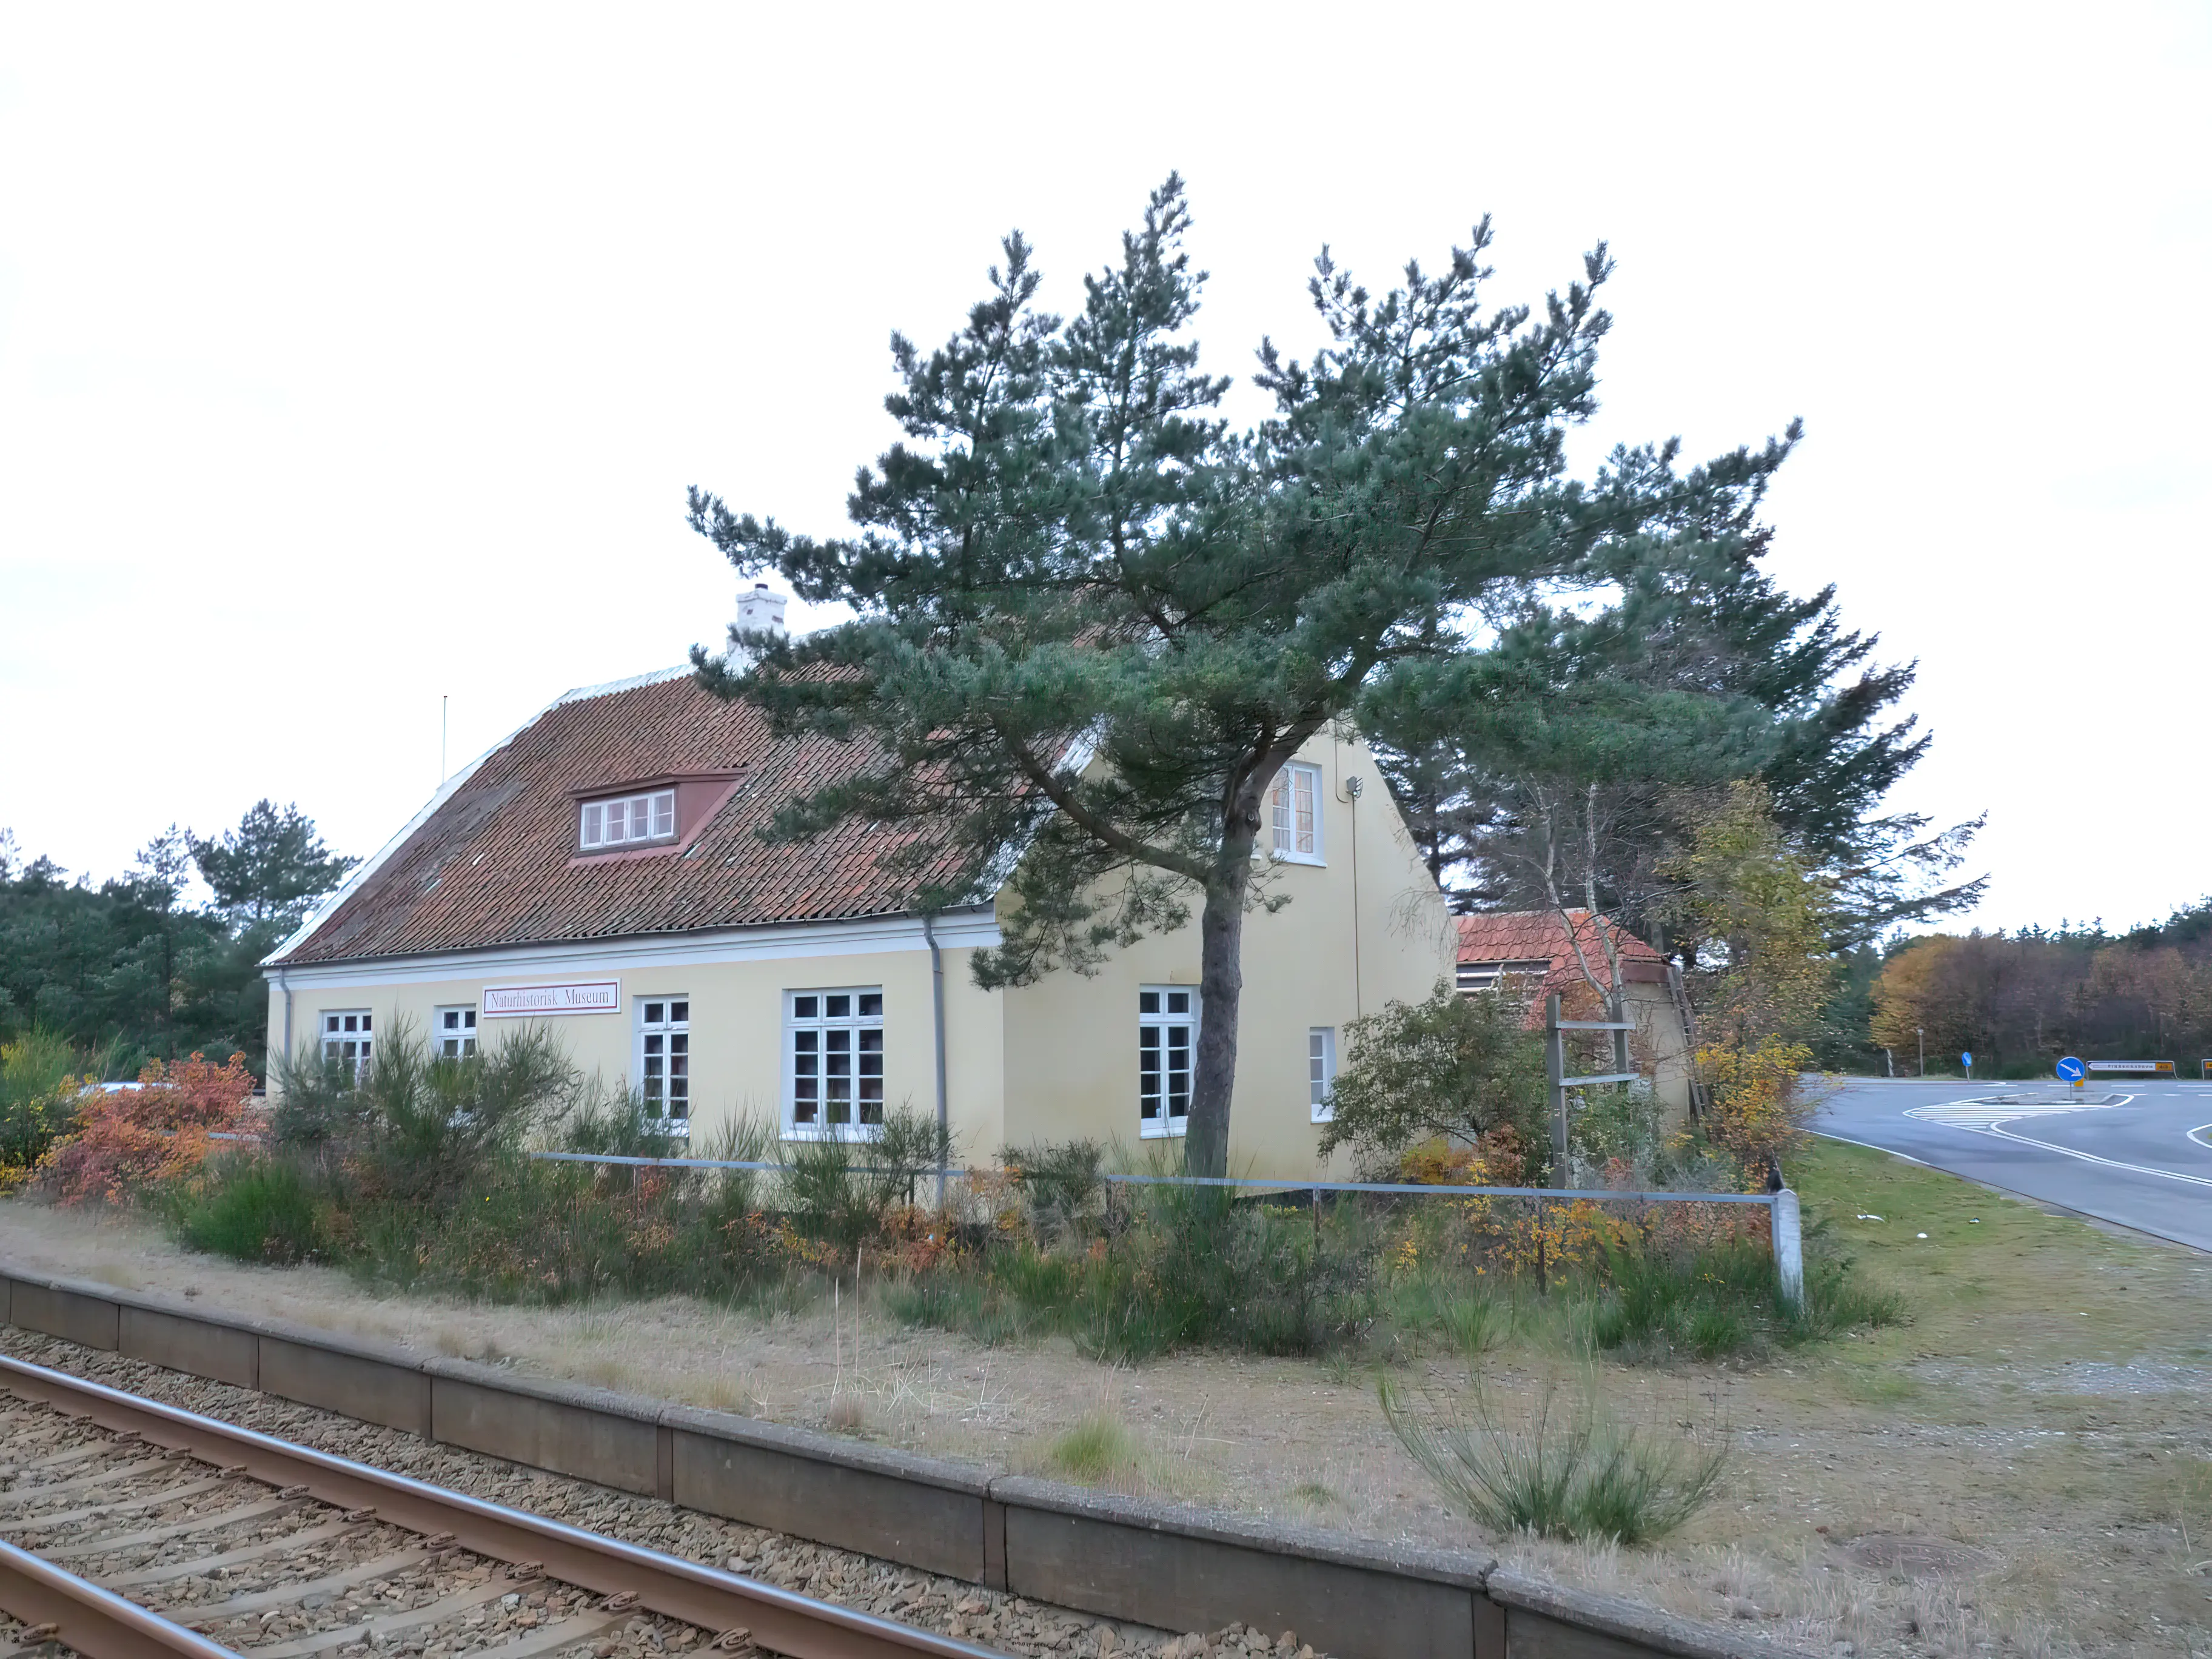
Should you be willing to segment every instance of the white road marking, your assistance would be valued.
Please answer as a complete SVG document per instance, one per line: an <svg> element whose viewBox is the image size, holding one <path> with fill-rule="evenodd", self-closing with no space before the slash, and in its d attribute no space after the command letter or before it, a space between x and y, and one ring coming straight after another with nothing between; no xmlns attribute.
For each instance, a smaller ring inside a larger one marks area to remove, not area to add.
<svg viewBox="0 0 2212 1659"><path fill-rule="evenodd" d="M2212 1130L2212 1124L2207 1124L2188 1132L2187 1138L2199 1145L2212 1150L2212 1142L2203 1139L2208 1130Z"/></svg>
<svg viewBox="0 0 2212 1659"><path fill-rule="evenodd" d="M1812 1133L1821 1138L1882 1152L1892 1156L1927 1167L1935 1167L1920 1159L1892 1148L1814 1128Z"/></svg>
<svg viewBox="0 0 2212 1659"><path fill-rule="evenodd" d="M2109 1105L2124 1104L2135 1097L2128 1096L2115 1103L2069 1102L2045 1104L1978 1097L1907 1109L1903 1115L1978 1131L1992 1130L1998 1124L2020 1119L2088 1110L2109 1109Z"/></svg>
<svg viewBox="0 0 2212 1659"><path fill-rule="evenodd" d="M2066 1156L2112 1168L2161 1177L2212 1188L2212 1179L2101 1157L2092 1153L2009 1133L2001 1127L1992 1126L1983 1133L2025 1145L2059 1152Z"/></svg>
<svg viewBox="0 0 2212 1659"><path fill-rule="evenodd" d="M1905 1109L1905 1115L2051 1152L2100 1165L2212 1188L2212 1178L2106 1158L2097 1154L2012 1133L2002 1126L2011 1121L2127 1104L2137 1097L2130 1094L2110 1103L2067 1103L2043 1105L1982 1099L1962 1100ZM2212 1123L2190 1133L2189 1138L2212 1150L2212 1144L2198 1138Z"/></svg>

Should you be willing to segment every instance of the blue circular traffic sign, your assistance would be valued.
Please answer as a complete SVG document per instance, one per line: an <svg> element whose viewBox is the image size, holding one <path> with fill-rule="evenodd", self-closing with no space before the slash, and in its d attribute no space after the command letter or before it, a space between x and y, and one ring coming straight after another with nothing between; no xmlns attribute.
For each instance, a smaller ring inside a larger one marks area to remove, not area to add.
<svg viewBox="0 0 2212 1659"><path fill-rule="evenodd" d="M2061 1080L2073 1082L2081 1080L2085 1073L2085 1067L2079 1059L2069 1056L2060 1059L2057 1063L2056 1070L2057 1078Z"/></svg>

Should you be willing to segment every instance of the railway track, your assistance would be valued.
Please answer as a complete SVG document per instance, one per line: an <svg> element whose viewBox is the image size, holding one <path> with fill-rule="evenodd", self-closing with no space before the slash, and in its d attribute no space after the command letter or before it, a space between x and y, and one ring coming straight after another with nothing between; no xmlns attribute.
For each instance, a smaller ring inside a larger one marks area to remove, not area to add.
<svg viewBox="0 0 2212 1659"><path fill-rule="evenodd" d="M0 1607L23 1626L0 1659L23 1659L57 1643L94 1659L341 1659L371 1654L420 1655L424 1659L613 1658L618 1653L681 1656L763 1650L800 1659L1003 1659L992 1650L507 1507L0 1355Z"/></svg>

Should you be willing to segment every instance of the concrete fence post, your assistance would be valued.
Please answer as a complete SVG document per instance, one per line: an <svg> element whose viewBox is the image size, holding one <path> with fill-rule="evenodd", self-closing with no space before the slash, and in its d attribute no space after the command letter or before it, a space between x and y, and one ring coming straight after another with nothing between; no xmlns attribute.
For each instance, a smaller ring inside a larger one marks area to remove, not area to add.
<svg viewBox="0 0 2212 1659"><path fill-rule="evenodd" d="M1772 1243L1778 1278L1782 1294L1793 1308L1802 1310L1804 1297L1803 1265L1799 1194L1785 1187L1773 1194L1771 1206Z"/></svg>
<svg viewBox="0 0 2212 1659"><path fill-rule="evenodd" d="M1569 1147L1567 1097L1564 1080L1566 1075L1563 1035L1559 1029L1562 998L1554 992L1547 998L1545 1033L1547 1079L1549 1086L1548 1113L1551 1118L1553 1158L1552 1177L1555 1185L1566 1185Z"/></svg>

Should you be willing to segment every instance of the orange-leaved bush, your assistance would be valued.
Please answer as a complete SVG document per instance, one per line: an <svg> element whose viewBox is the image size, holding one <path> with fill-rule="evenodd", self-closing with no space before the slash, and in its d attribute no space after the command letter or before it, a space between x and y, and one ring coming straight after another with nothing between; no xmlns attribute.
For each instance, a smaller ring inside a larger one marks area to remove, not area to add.
<svg viewBox="0 0 2212 1659"><path fill-rule="evenodd" d="M82 1103L77 1130L56 1143L40 1164L40 1172L65 1204L94 1200L123 1203L149 1188L190 1175L224 1144L215 1136L250 1134L252 1127L251 1094L254 1080L238 1054L220 1066L196 1053L185 1061L150 1063L141 1074L138 1088L87 1094Z"/></svg>
<svg viewBox="0 0 2212 1659"><path fill-rule="evenodd" d="M1708 1136L1732 1153L1748 1172L1759 1172L1802 1141L1802 1122L1814 1105L1801 1086L1801 1075L1813 1060L1809 1048L1771 1035L1747 1047L1702 1046L1695 1056L1698 1074L1710 1092L1711 1106L1704 1124Z"/></svg>

